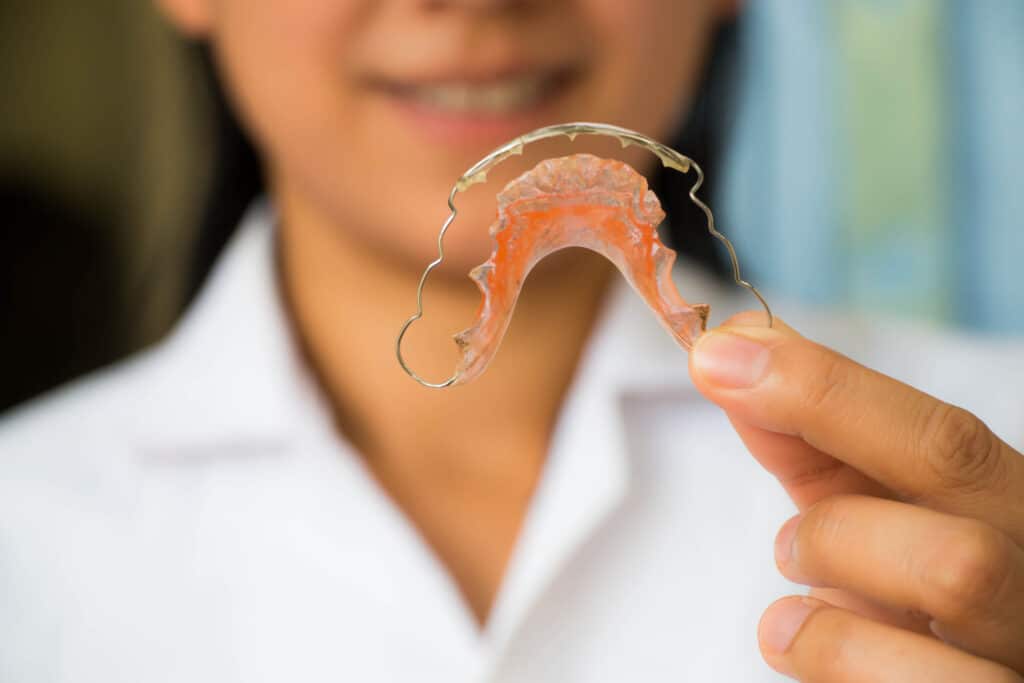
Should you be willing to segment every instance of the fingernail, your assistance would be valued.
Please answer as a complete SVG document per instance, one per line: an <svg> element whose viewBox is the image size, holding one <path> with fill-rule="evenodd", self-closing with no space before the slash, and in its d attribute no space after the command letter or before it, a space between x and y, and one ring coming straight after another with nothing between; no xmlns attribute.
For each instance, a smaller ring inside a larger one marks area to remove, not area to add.
<svg viewBox="0 0 1024 683"><path fill-rule="evenodd" d="M781 655L788 651L795 637L811 613L819 607L821 603L805 598L797 599L784 599L771 606L763 618L761 626L761 642L768 654Z"/></svg>
<svg viewBox="0 0 1024 683"><path fill-rule="evenodd" d="M766 373L770 357L770 348L753 339L729 332L719 330L706 333L700 337L693 351L696 370L709 382L728 388L745 388L755 385Z"/></svg>
<svg viewBox="0 0 1024 683"><path fill-rule="evenodd" d="M781 568L789 565L794 555L794 544L796 533L800 520L801 515L797 515L786 521L781 528L775 540L774 552L777 565Z"/></svg>

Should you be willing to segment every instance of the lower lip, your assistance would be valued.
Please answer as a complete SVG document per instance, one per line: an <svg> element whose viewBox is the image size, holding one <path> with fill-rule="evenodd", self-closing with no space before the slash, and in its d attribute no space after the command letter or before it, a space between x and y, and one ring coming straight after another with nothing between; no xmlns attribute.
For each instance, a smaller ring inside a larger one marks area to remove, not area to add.
<svg viewBox="0 0 1024 683"><path fill-rule="evenodd" d="M479 145L487 143L497 145L540 126L554 122L557 103L569 88L568 84L562 84L530 107L505 113L457 112L434 107L407 98L388 94L387 98L408 126L412 127L416 135L434 142L449 145Z"/></svg>

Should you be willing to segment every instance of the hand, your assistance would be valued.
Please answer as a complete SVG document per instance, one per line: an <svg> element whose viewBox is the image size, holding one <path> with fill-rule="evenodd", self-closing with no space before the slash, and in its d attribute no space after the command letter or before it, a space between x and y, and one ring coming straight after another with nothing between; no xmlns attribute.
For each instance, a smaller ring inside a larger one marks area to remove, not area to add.
<svg viewBox="0 0 1024 683"><path fill-rule="evenodd" d="M785 577L814 587L809 597L786 597L769 606L758 629L762 654L771 667L805 682L905 681L995 683L1024 681L1024 457L995 436L978 418L799 336L779 320L771 329L745 314L700 338L690 358L690 371L700 391L725 410L743 441L760 463L778 478L801 512L783 526L776 540L776 561Z"/></svg>

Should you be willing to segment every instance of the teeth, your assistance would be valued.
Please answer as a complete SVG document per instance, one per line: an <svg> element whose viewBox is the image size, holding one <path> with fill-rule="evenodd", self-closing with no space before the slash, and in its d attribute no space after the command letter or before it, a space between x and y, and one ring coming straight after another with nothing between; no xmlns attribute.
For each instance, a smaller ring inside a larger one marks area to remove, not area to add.
<svg viewBox="0 0 1024 683"><path fill-rule="evenodd" d="M545 92L546 80L540 77L519 77L486 84L472 83L449 83L420 86L411 91L412 97L422 103L435 108L453 112L482 113L503 113L523 109L537 103Z"/></svg>

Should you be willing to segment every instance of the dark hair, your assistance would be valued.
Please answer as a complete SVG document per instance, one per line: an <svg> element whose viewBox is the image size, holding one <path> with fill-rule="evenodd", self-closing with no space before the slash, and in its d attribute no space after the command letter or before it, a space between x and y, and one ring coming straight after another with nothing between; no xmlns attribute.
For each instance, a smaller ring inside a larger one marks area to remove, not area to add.
<svg viewBox="0 0 1024 683"><path fill-rule="evenodd" d="M265 191L264 180L259 157L234 116L220 84L208 47L196 46L201 51L205 75L213 94L215 136L217 143L212 180L203 213L199 244L196 251L190 285L190 294L197 291L219 253L235 229L249 203ZM706 181L700 195L706 200L712 196L718 152L729 117L732 76L735 61L736 27L734 21L720 26L713 40L713 48L705 66L698 92L687 118L671 145L697 161L705 172ZM694 177L662 169L652 180L652 188L661 200L667 215L664 238L684 259L697 264L720 276L726 273L726 264L716 242L708 232L704 216L687 197Z"/></svg>
<svg viewBox="0 0 1024 683"><path fill-rule="evenodd" d="M189 282L189 299L197 293L217 257L235 230L249 204L265 191L264 174L258 154L235 117L219 79L209 45L199 42L193 46L200 54L203 75L212 98L212 125L216 147L214 152L211 179L201 216L201 224Z"/></svg>
<svg viewBox="0 0 1024 683"><path fill-rule="evenodd" d="M705 182L699 193L700 197L712 207L719 160L726 133L731 123L734 76L737 47L737 28L735 20L720 26L713 39L713 47L705 66L697 93L686 120L670 145L696 161L705 173ZM680 257L705 268L717 276L724 277L728 272L728 266L720 245L709 233L705 215L688 197L694 181L693 174L684 174L660 168L650 185L661 201L667 217L663 239L679 253Z"/></svg>

